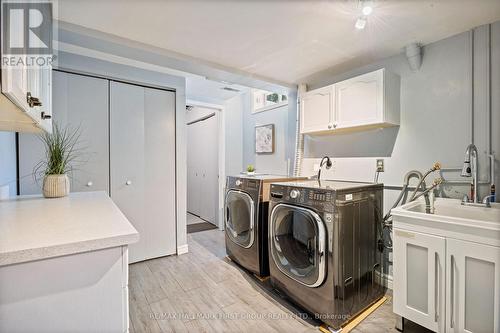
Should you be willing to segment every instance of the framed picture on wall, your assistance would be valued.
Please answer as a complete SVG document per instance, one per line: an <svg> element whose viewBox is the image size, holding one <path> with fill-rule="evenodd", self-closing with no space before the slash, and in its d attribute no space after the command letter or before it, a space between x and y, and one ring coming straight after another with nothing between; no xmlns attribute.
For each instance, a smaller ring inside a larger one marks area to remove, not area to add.
<svg viewBox="0 0 500 333"><path fill-rule="evenodd" d="M269 124L267 125L255 126L255 152L258 154L270 154L274 153L274 139L275 141L274 134L274 124Z"/></svg>

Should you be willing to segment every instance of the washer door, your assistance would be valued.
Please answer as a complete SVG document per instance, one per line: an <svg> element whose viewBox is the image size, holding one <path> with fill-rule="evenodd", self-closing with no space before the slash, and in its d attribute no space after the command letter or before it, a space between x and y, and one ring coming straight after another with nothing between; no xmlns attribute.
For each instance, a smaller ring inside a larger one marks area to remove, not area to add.
<svg viewBox="0 0 500 333"><path fill-rule="evenodd" d="M324 224L319 215L310 209L284 204L277 204L271 212L271 223L270 228L271 246L270 248L272 257L279 270L291 278L309 287L316 287L322 284L326 275L325 267L326 257L325 253L326 239L326 233Z"/></svg>
<svg viewBox="0 0 500 333"><path fill-rule="evenodd" d="M254 234L255 204L252 198L247 193L230 189L226 194L225 203L225 218L226 232L231 240L238 245L245 248L248 248L252 246L254 241Z"/></svg>

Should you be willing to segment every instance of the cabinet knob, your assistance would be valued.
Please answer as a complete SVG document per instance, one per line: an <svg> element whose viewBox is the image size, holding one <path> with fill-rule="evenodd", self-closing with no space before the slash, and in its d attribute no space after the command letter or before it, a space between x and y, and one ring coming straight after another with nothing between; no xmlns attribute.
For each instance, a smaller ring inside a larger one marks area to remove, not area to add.
<svg viewBox="0 0 500 333"><path fill-rule="evenodd" d="M86 185L87 187L91 187L93 184L92 180L91 182L90 180Z"/></svg>
<svg viewBox="0 0 500 333"><path fill-rule="evenodd" d="M333 125L332 124L328 124L328 129L332 129Z"/></svg>
<svg viewBox="0 0 500 333"><path fill-rule="evenodd" d="M127 186L132 184L132 181L131 180L127 180L125 184L127 185Z"/></svg>
<svg viewBox="0 0 500 333"><path fill-rule="evenodd" d="M240 180L236 180L235 184L236 186L240 186L242 183L242 181Z"/></svg>
<svg viewBox="0 0 500 333"><path fill-rule="evenodd" d="M333 128L337 128L337 124L335 124L337 123L333 124Z"/></svg>

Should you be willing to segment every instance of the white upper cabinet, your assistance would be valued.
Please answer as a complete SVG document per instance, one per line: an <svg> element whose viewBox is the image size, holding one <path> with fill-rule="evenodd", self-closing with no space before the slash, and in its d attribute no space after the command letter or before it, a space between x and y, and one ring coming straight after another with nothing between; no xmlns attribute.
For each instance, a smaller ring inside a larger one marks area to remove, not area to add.
<svg viewBox="0 0 500 333"><path fill-rule="evenodd" d="M307 92L301 99L301 119L302 123L301 130L303 134L309 133L326 134L342 131L393 126L399 125L400 101L400 82L399 77L383 69L365 74L319 89Z"/></svg>
<svg viewBox="0 0 500 333"><path fill-rule="evenodd" d="M334 110L334 91L331 86L326 87L308 92L301 98L301 133L310 133L328 130L332 125Z"/></svg>
<svg viewBox="0 0 500 333"><path fill-rule="evenodd" d="M4 61L9 58L13 59L11 63L15 63L17 66L2 66L1 71L0 120L0 131L35 132L48 131L52 131L52 91L51 87L52 73L52 67L46 60L51 55L43 55L38 58L34 55L30 55L25 45L24 47L26 55L20 54L13 55L3 54L4 44L8 42L3 40L1 49L2 55L6 57ZM17 29L20 31L10 31L10 36L23 36L24 32L24 26L17 24L11 24L9 29ZM20 65L27 61L39 64L42 59L45 66L41 67L36 66ZM5 31L1 31L2 37ZM0 29L4 28L3 24Z"/></svg>

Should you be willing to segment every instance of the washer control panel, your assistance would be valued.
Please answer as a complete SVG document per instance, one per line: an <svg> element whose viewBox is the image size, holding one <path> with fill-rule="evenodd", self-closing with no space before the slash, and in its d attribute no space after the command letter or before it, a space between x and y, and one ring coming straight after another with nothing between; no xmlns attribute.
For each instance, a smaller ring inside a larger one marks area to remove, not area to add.
<svg viewBox="0 0 500 333"><path fill-rule="evenodd" d="M271 184L271 193L270 193L272 200L283 202L295 203L303 205L312 206L322 210L325 209L327 210L333 206L334 192L321 189L314 189L280 185L281 184Z"/></svg>

